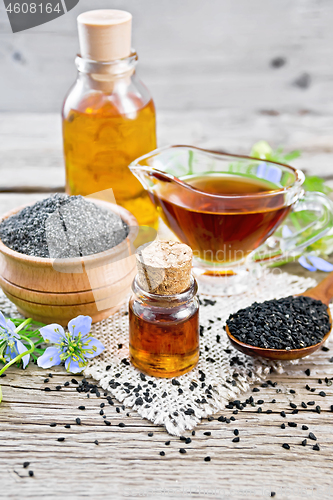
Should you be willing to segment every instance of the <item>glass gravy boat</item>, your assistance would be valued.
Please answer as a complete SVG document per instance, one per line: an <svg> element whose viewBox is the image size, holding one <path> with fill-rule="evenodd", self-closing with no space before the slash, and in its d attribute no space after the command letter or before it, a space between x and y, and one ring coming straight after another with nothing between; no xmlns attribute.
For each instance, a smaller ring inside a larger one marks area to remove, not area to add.
<svg viewBox="0 0 333 500"><path fill-rule="evenodd" d="M193 250L195 272L197 276L243 276L254 263L263 262L289 258L300 254L302 250L323 236L333 227L333 204L328 198L320 193L304 193L302 186L304 175L301 171L287 165L244 156L219 153L188 146L172 146L158 149L135 160L130 166L130 170L140 181L149 194L165 224L171 229L181 242L188 244ZM314 215L308 224L297 223L297 231L287 216L292 212L296 213L304 210L310 211ZM290 221L282 226L282 221Z"/></svg>

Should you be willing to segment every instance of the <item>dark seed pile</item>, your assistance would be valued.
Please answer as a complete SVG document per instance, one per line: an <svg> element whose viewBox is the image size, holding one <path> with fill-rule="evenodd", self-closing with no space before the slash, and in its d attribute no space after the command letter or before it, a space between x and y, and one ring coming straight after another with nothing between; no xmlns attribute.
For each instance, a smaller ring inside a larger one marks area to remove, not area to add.
<svg viewBox="0 0 333 500"><path fill-rule="evenodd" d="M91 255L113 248L126 238L129 229L126 223L115 214L88 201L82 196L69 196L65 194L55 194L24 209L0 223L0 238L6 246L20 253L32 256L47 258L72 258Z"/></svg>
<svg viewBox="0 0 333 500"><path fill-rule="evenodd" d="M304 296L294 297L290 296L279 300L275 299L254 304L231 315L227 321L230 333L240 341L258 347L265 348L290 350L303 348L314 345L320 342L331 327L329 316L327 312L327 306L320 301Z"/></svg>

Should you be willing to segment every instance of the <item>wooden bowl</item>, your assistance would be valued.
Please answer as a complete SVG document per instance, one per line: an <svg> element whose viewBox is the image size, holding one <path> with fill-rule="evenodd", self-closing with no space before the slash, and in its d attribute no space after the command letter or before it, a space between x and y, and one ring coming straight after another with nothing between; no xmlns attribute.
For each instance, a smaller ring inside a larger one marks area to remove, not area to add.
<svg viewBox="0 0 333 500"><path fill-rule="evenodd" d="M326 341L331 333L332 329L323 337L322 341L314 345L307 347L299 349L293 349L289 350L283 349L276 349L262 348L247 344L240 341L231 334L227 325L226 326L226 332L229 338L231 343L235 348L244 353L250 356L257 357L258 356L275 360L290 360L299 359L307 356L311 354L320 348ZM331 323L332 325L332 318Z"/></svg>
<svg viewBox="0 0 333 500"><path fill-rule="evenodd" d="M56 322L66 327L69 320L78 315L90 315L94 323L111 315L123 304L130 291L130 287L136 272L135 256L132 250L138 224L134 216L127 210L111 203L89 199L93 202L119 215L128 225L131 229L129 236L114 248L92 255L71 259L56 259L34 257L19 253L9 248L0 239L0 285L6 295L17 307L23 315L45 323ZM0 222L21 210L26 205L8 212L1 218Z"/></svg>

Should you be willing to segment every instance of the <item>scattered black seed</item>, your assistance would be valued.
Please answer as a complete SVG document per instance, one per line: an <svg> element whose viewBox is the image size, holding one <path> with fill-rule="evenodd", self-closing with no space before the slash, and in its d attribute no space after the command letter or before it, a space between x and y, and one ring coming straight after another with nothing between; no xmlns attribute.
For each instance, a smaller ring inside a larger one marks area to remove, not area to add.
<svg viewBox="0 0 333 500"><path fill-rule="evenodd" d="M316 442L317 439L315 435L311 432L310 432L308 437L310 438L308 439L315 440Z"/></svg>
<svg viewBox="0 0 333 500"><path fill-rule="evenodd" d="M106 420L104 420L105 425L110 426L111 424L112 423Z"/></svg>
<svg viewBox="0 0 333 500"><path fill-rule="evenodd" d="M262 409L260 406L257 411L258 413L262 413Z"/></svg>
<svg viewBox="0 0 333 500"><path fill-rule="evenodd" d="M59 391L60 391L62 387L59 385L57 387L56 385L56 390Z"/></svg>
<svg viewBox="0 0 333 500"><path fill-rule="evenodd" d="M29 472L29 476L32 477L34 476L34 473L31 469Z"/></svg>
<svg viewBox="0 0 333 500"><path fill-rule="evenodd" d="M80 410L85 410L86 408L86 407L82 405L77 408Z"/></svg>
<svg viewBox="0 0 333 500"><path fill-rule="evenodd" d="M273 497L277 496L276 495L276 492L271 492L270 496Z"/></svg>
<svg viewBox="0 0 333 500"><path fill-rule="evenodd" d="M306 410L307 406L305 402L304 402L301 403L302 408L305 408Z"/></svg>
<svg viewBox="0 0 333 500"><path fill-rule="evenodd" d="M302 446L306 446L307 444L307 439L304 439L302 442Z"/></svg>
<svg viewBox="0 0 333 500"><path fill-rule="evenodd" d="M174 379L172 379L172 385L176 386L180 386L180 382L178 380Z"/></svg>
<svg viewBox="0 0 333 500"><path fill-rule="evenodd" d="M238 429L234 429L234 431L233 431L235 436L238 436L239 434L239 430Z"/></svg>
<svg viewBox="0 0 333 500"><path fill-rule="evenodd" d="M236 420L235 417L231 416L230 419L230 421L235 421ZM228 421L228 423L229 423L229 422Z"/></svg>
<svg viewBox="0 0 333 500"><path fill-rule="evenodd" d="M276 69L280 68L285 65L287 61L286 61L285 57L277 56L270 61L270 65L274 68ZM271 496L273 496L276 494L274 492L274 495L271 494Z"/></svg>
<svg viewBox="0 0 333 500"><path fill-rule="evenodd" d="M94 444L99 445L99 441L96 439L94 442Z"/></svg>
<svg viewBox="0 0 333 500"><path fill-rule="evenodd" d="M320 451L320 448L318 444L317 443L313 446L313 450L318 451Z"/></svg>
<svg viewBox="0 0 333 500"><path fill-rule="evenodd" d="M308 376L312 375L311 374L311 373L310 369L306 369L304 373Z"/></svg>
<svg viewBox="0 0 333 500"><path fill-rule="evenodd" d="M102 408L99 413L102 417L104 414L104 412Z"/></svg>
<svg viewBox="0 0 333 500"><path fill-rule="evenodd" d="M45 387L44 391L49 392L51 391L51 388L47 387Z"/></svg>
<svg viewBox="0 0 333 500"><path fill-rule="evenodd" d="M76 421L77 425L81 425L81 420L78 416L76 419Z"/></svg>
<svg viewBox="0 0 333 500"><path fill-rule="evenodd" d="M283 429L287 428L286 427L284 423L282 424L281 425L282 430Z"/></svg>
<svg viewBox="0 0 333 500"><path fill-rule="evenodd" d="M240 437L238 436L234 438L233 437L232 442L238 443L240 441Z"/></svg>
<svg viewBox="0 0 333 500"><path fill-rule="evenodd" d="M58 425L56 423L52 423L51 422L50 427L55 427Z"/></svg>
<svg viewBox="0 0 333 500"><path fill-rule="evenodd" d="M49 382L49 378L45 378L47 379L44 379L44 383L48 383Z"/></svg>
<svg viewBox="0 0 333 500"><path fill-rule="evenodd" d="M187 453L185 449L184 448L180 448L179 451L181 454L186 454Z"/></svg>
<svg viewBox="0 0 333 500"><path fill-rule="evenodd" d="M214 420L214 417L211 416L206 419L210 422Z"/></svg>
<svg viewBox="0 0 333 500"><path fill-rule="evenodd" d="M289 392L292 394L295 394L296 392L296 391L292 389L291 388Z"/></svg>
<svg viewBox="0 0 333 500"><path fill-rule="evenodd" d="M262 405L260 404L264 404L264 400L259 400L258 399L257 404Z"/></svg>
<svg viewBox="0 0 333 500"><path fill-rule="evenodd" d="M330 408L331 412L333 412L333 405L331 405Z"/></svg>
<svg viewBox="0 0 333 500"><path fill-rule="evenodd" d="M231 315L227 321L230 332L239 340L248 344L263 348L284 349L288 350L304 348L318 343L331 328L329 316L327 312L327 306L321 302L305 296L290 296L279 300L275 299L261 303L256 303ZM304 372L310 376L309 369Z"/></svg>
<svg viewBox="0 0 333 500"><path fill-rule="evenodd" d="M256 387L252 389L252 392L260 392L260 389Z"/></svg>
<svg viewBox="0 0 333 500"><path fill-rule="evenodd" d="M315 401L310 401L306 403L308 404L306 405L313 406L315 405Z"/></svg>
<svg viewBox="0 0 333 500"><path fill-rule="evenodd" d="M294 409L292 412L292 414L298 414L298 409Z"/></svg>
<svg viewBox="0 0 333 500"><path fill-rule="evenodd" d="M170 441L166 441L165 444L165 445L169 446L167 445L170 445Z"/></svg>
<svg viewBox="0 0 333 500"><path fill-rule="evenodd" d="M125 425L124 423L119 423L118 426L122 428L126 426Z"/></svg>
<svg viewBox="0 0 333 500"><path fill-rule="evenodd" d="M195 436L195 430L192 431L192 436Z"/></svg>
<svg viewBox="0 0 333 500"><path fill-rule="evenodd" d="M288 426L291 427L297 427L297 423L293 422L288 422Z"/></svg>
<svg viewBox="0 0 333 500"><path fill-rule="evenodd" d="M148 432L148 437L152 437L153 436L153 432Z"/></svg>
<svg viewBox="0 0 333 500"><path fill-rule="evenodd" d="M320 395L318 396L325 397L326 397L326 393L324 391L320 391L318 394Z"/></svg>
<svg viewBox="0 0 333 500"><path fill-rule="evenodd" d="M68 387L70 384L68 381L64 383L64 387Z"/></svg>
<svg viewBox="0 0 333 500"><path fill-rule="evenodd" d="M207 432L202 433L206 436L211 436L211 432L207 431Z"/></svg>
<svg viewBox="0 0 333 500"><path fill-rule="evenodd" d="M290 445L286 443L285 442L282 446L283 448L289 450L290 449Z"/></svg>
<svg viewBox="0 0 333 500"><path fill-rule="evenodd" d="M211 457L209 456L208 456L204 458L205 463L206 462L210 462L211 461Z"/></svg>
<svg viewBox="0 0 333 500"><path fill-rule="evenodd" d="M272 412L271 408L270 410L269 408L266 412L266 414L271 414Z"/></svg>
<svg viewBox="0 0 333 500"><path fill-rule="evenodd" d="M280 414L282 417L286 417L286 413L283 411L281 411Z"/></svg>
<svg viewBox="0 0 333 500"><path fill-rule="evenodd" d="M318 404L315 409L315 410L319 415L321 412L321 408Z"/></svg>
<svg viewBox="0 0 333 500"><path fill-rule="evenodd" d="M65 438L63 437L61 437L57 439L57 441L62 442L66 441L65 440Z"/></svg>
<svg viewBox="0 0 333 500"><path fill-rule="evenodd" d="M302 89L307 89L311 84L311 78L310 74L306 73L303 73L297 78L293 81L293 85L294 85Z"/></svg>
<svg viewBox="0 0 333 500"><path fill-rule="evenodd" d="M291 402L290 405L291 408L296 409L297 407L297 405Z"/></svg>
<svg viewBox="0 0 333 500"><path fill-rule="evenodd" d="M70 429L71 427L71 425L70 424L66 424L64 427L67 429Z"/></svg>
<svg viewBox="0 0 333 500"><path fill-rule="evenodd" d="M302 425L302 430L308 430L308 426L304 425Z"/></svg>
<svg viewBox="0 0 333 500"><path fill-rule="evenodd" d="M185 439L185 444L190 444L192 442L191 437L190 439L189 437Z"/></svg>
<svg viewBox="0 0 333 500"><path fill-rule="evenodd" d="M165 456L165 452L163 451L162 450L159 454L161 455L159 456Z"/></svg>
<svg viewBox="0 0 333 500"><path fill-rule="evenodd" d="M29 467L30 463L31 462L24 462L23 464L23 468L25 468Z"/></svg>
<svg viewBox="0 0 333 500"><path fill-rule="evenodd" d="M321 348L322 351L327 352L330 350L328 347L324 346Z"/></svg>

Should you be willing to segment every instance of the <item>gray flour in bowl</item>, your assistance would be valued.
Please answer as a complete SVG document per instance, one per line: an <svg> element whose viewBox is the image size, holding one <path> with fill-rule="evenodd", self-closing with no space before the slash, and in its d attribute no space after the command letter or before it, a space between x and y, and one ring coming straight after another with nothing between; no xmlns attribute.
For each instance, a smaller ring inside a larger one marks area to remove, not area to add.
<svg viewBox="0 0 333 500"><path fill-rule="evenodd" d="M126 238L129 232L129 227L118 215L87 200L81 196L69 196L65 194L56 194L23 209L16 214L9 217L0 224L0 238L6 246L20 253L32 256L47 258L72 258L91 255L113 248Z"/></svg>

